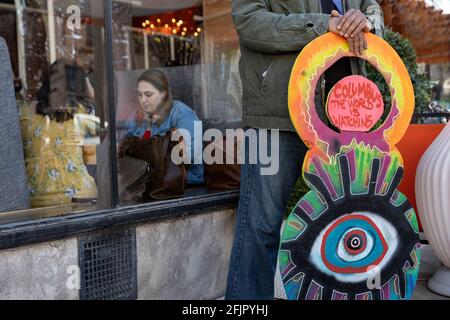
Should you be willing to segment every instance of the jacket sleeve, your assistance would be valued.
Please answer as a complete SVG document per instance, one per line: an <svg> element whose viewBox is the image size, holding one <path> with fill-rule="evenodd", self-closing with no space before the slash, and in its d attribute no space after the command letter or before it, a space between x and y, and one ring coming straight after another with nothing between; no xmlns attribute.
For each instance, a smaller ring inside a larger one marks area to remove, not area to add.
<svg viewBox="0 0 450 320"><path fill-rule="evenodd" d="M367 18L372 24L374 28L372 31L375 34L380 37L384 37L384 17L383 12L379 4L374 0L363 0L361 3L361 11L365 14Z"/></svg>
<svg viewBox="0 0 450 320"><path fill-rule="evenodd" d="M232 5L232 15L234 23L242 44L254 50L269 53L291 52L298 51L315 38L327 32L330 16L326 14L316 13L300 13L282 14L271 12L269 4L264 0L233 0Z"/></svg>

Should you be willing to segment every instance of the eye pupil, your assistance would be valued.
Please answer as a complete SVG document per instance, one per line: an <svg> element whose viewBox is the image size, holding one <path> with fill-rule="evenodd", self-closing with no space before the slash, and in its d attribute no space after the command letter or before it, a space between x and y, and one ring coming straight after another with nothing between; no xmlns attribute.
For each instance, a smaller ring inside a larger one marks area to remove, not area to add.
<svg viewBox="0 0 450 320"><path fill-rule="evenodd" d="M367 242L366 236L364 232L361 230L355 230L350 232L346 235L344 243L345 243L345 249L348 253L352 255L356 255L362 252L366 248Z"/></svg>
<svg viewBox="0 0 450 320"><path fill-rule="evenodd" d="M351 246L353 249L357 249L360 245L361 243L359 238L358 237L354 237L356 238L353 238L351 242Z"/></svg>

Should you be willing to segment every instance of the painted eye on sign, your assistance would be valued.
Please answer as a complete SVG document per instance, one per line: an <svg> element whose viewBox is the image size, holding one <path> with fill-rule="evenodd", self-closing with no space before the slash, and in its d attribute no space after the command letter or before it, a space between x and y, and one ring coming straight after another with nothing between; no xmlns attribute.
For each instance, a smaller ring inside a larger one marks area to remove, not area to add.
<svg viewBox="0 0 450 320"><path fill-rule="evenodd" d="M387 263L396 249L398 243L391 243L389 247L386 239L396 239L396 230L391 224L379 216L368 213L355 213L340 217L324 228L317 238L313 245L310 258L315 266L322 271L344 282L354 282L367 279L368 270L370 266L376 266L380 267Z"/></svg>

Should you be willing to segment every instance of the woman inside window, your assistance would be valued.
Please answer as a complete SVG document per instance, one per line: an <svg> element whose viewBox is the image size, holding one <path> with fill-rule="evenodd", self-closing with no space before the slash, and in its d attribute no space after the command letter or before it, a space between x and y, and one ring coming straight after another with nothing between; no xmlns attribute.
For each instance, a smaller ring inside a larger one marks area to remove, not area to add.
<svg viewBox="0 0 450 320"><path fill-rule="evenodd" d="M127 131L127 137L136 137L149 138L152 136L162 136L174 128L179 130L182 136L184 131L189 132L189 139L184 138L186 150L190 150L190 165L187 166L187 184L193 186L202 184L204 180L203 176L204 172L203 164L194 164L194 159L202 159L201 154L196 155L194 146L197 144L202 145L202 136L195 136L194 133L195 124L201 125L200 120L192 109L182 102L177 100L173 100L168 80L166 76L162 71L155 69L150 69L142 74L137 81L137 89L140 108L133 117L134 118L126 123Z"/></svg>
<svg viewBox="0 0 450 320"><path fill-rule="evenodd" d="M87 149L84 143L87 137L96 135L97 122L93 112L93 107L88 98L88 84L86 76L82 68L75 65L68 65L61 61L53 63L44 73L43 83L37 95L38 99L36 107L23 104L20 109L20 117L25 158L29 182L29 188L32 208L68 204L75 202L89 202L97 197L97 189L94 179L88 172L84 161ZM88 151L92 153L92 148Z"/></svg>

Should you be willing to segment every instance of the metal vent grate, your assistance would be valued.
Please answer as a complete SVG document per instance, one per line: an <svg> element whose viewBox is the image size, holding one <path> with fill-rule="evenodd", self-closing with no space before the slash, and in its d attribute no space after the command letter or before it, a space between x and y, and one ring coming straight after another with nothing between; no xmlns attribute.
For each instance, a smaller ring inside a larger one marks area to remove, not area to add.
<svg viewBox="0 0 450 320"><path fill-rule="evenodd" d="M136 250L136 240L135 229L132 230L120 230L107 232L90 236L79 238L79 260L81 272L81 281L80 300L116 300L137 299Z"/></svg>

